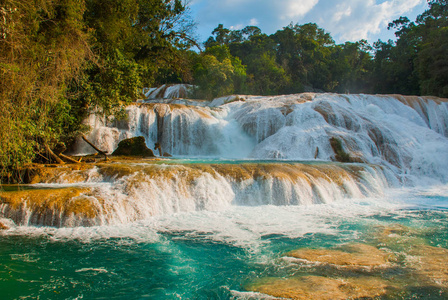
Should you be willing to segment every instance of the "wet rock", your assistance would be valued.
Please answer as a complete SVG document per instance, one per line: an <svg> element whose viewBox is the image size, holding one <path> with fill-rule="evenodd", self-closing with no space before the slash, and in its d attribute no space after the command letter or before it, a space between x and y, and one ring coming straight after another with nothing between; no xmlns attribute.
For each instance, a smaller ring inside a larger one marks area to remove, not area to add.
<svg viewBox="0 0 448 300"><path fill-rule="evenodd" d="M119 143L117 149L111 154L114 156L132 156L151 157L155 157L153 151L146 146L145 139L142 135L138 137L135 137L123 140Z"/></svg>
<svg viewBox="0 0 448 300"><path fill-rule="evenodd" d="M380 246L383 246L388 248L395 252L402 252L407 253L411 249L427 243L426 239L422 237L425 233L410 228L399 224L393 224L395 225L383 226L378 226L375 235L375 240L378 241Z"/></svg>
<svg viewBox="0 0 448 300"><path fill-rule="evenodd" d="M377 235L378 240L385 246L401 253L404 253L405 257L404 262L407 269L412 270L414 282L410 284L416 286L423 285L427 286L430 285L440 287L445 289L448 288L448 249L440 247L435 247L427 244L427 242L422 236L430 234L427 232L417 230L401 225L393 225L379 228Z"/></svg>
<svg viewBox="0 0 448 300"><path fill-rule="evenodd" d="M0 230L7 230L11 228L16 226L13 220L6 218L1 218L0 216Z"/></svg>
<svg viewBox="0 0 448 300"><path fill-rule="evenodd" d="M370 245L364 244L349 244L333 249L300 249L289 252L285 254L285 258L301 263L303 268L317 271L316 267L325 267L319 275L301 276L294 276L287 278L265 278L247 286L249 290L266 294L273 296L294 299L316 299L320 300L372 298L385 295L388 290L397 288L389 281L382 278L376 274L370 272L376 270L383 270L392 267L392 263L393 255L387 252ZM331 272L329 268L340 271L335 272Z"/></svg>
<svg viewBox="0 0 448 300"><path fill-rule="evenodd" d="M157 151L158 149L160 156L167 157L172 157L172 155L167 152L163 152L163 155L162 152L161 144L159 143L155 143L154 150Z"/></svg>
<svg viewBox="0 0 448 300"><path fill-rule="evenodd" d="M425 245L419 245L410 251L410 256L407 257L408 266L415 269L415 276L419 278L421 282L426 283L427 281L439 287L448 288L448 249L444 248Z"/></svg>
<svg viewBox="0 0 448 300"><path fill-rule="evenodd" d="M96 203L100 203L100 199L93 199L91 189L87 188L73 188L47 189L34 189L6 192L0 192L0 204L2 208L2 217L13 220L16 224L23 225L38 225L62 227L87 226L96 224L96 219L99 213Z"/></svg>
<svg viewBox="0 0 448 300"><path fill-rule="evenodd" d="M9 226L8 226L4 223L2 223L4 222L0 220L0 230L6 230L10 228Z"/></svg>
<svg viewBox="0 0 448 300"><path fill-rule="evenodd" d="M301 299L328 300L370 298L379 297L386 294L387 289L390 285L387 281L377 278L366 277L350 278L331 278L320 276L300 276L302 277L280 278L265 278L256 283L246 286L246 289L266 294L277 297L292 299Z"/></svg>
<svg viewBox="0 0 448 300"><path fill-rule="evenodd" d="M325 264L334 266L339 268L343 268L353 270L359 269L382 268L390 267L393 259L393 255L389 253L372 246L364 244L349 244L343 246L338 249L300 249L289 252L284 256L292 257L304 262L315 264Z"/></svg>
<svg viewBox="0 0 448 300"><path fill-rule="evenodd" d="M330 140L330 144L335 154L335 157L336 161L343 162L352 162L351 159L350 155L347 153L345 151L342 146L342 143L340 139L333 137L331 137Z"/></svg>
<svg viewBox="0 0 448 300"><path fill-rule="evenodd" d="M378 247L366 244L349 244L331 249L298 249L285 254L284 260L291 263L292 276L283 278L261 278L245 287L249 290L273 296L291 299L370 299L384 296L388 299L407 299L432 296L436 299L447 299L448 293L448 249L429 245L425 237L430 236L431 230L415 229L397 224L385 226L377 226L370 243L376 243Z"/></svg>

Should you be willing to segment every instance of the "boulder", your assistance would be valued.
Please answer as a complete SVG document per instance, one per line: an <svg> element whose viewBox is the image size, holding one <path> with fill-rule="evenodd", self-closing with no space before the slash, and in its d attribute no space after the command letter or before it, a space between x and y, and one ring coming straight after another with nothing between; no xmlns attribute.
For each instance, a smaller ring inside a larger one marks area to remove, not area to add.
<svg viewBox="0 0 448 300"><path fill-rule="evenodd" d="M135 137L123 140L119 143L117 149L111 154L114 156L130 156L151 157L155 157L153 151L146 146L145 139L142 135L138 137Z"/></svg>

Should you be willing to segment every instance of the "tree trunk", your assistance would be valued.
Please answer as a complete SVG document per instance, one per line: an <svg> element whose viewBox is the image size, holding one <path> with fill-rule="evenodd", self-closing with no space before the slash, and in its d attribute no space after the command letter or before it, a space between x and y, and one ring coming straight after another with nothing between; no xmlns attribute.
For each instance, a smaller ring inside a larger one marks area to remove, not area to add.
<svg viewBox="0 0 448 300"><path fill-rule="evenodd" d="M79 161L78 161L67 156L61 153L60 152L59 156L64 159L72 163L76 163L77 164L81 162Z"/></svg>
<svg viewBox="0 0 448 300"><path fill-rule="evenodd" d="M56 162L60 164L65 164L50 148L45 142L44 145L43 145L45 149Z"/></svg>
<svg viewBox="0 0 448 300"><path fill-rule="evenodd" d="M106 161L107 160L108 160L107 154L103 151L99 149L92 143L83 135L82 134L82 139L87 143L94 149L99 153L103 155L104 155Z"/></svg>

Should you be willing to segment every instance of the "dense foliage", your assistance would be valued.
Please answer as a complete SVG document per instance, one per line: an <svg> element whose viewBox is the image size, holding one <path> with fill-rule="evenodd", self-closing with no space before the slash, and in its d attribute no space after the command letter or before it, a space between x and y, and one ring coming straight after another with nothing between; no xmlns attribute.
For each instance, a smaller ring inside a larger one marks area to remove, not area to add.
<svg viewBox="0 0 448 300"><path fill-rule="evenodd" d="M229 59L239 59L246 71L245 75L233 79L234 93L246 93L263 95L309 91L318 91L348 93L394 93L448 97L448 47L447 0L429 0L429 9L412 22L403 16L389 24L389 29L396 29L397 41L378 41L371 46L364 40L337 45L329 34L313 23L301 25L290 25L269 36L262 33L258 27L249 26L241 30L229 30L220 25L212 32L212 36L205 42L206 53L217 47L222 47L230 50ZM212 73L207 83L197 80L201 90L214 90L216 83L223 84L220 80L215 81Z"/></svg>
<svg viewBox="0 0 448 300"><path fill-rule="evenodd" d="M195 42L189 36L193 24L188 18L185 5L179 0L0 0L0 11L0 169L3 180L13 181L20 180L20 173L14 172L37 158L48 162L48 149L63 149L83 130L82 121L91 111L108 115L119 112L122 105L138 99L142 86L151 86L165 77L186 78L190 76L183 66L186 59L185 51Z"/></svg>
<svg viewBox="0 0 448 300"><path fill-rule="evenodd" d="M197 52L190 50L197 45L192 35L194 24L189 17L187 5L181 0L0 0L0 178L10 180L21 174L11 172L37 159L48 161L48 149L62 149L85 129L81 122L90 112L119 116L122 107L140 97L142 88L167 83L191 83L197 86L196 97L209 99L226 94L239 93L266 95L316 91L347 93L396 93L448 97L448 0L428 0L429 8L413 22L403 16L389 24L389 29L396 31L397 41L379 41L370 46L365 40L336 44L330 34L313 23L290 25L270 35L264 34L258 27L249 26L241 30L230 30L219 24L204 45L205 50Z"/></svg>
<svg viewBox="0 0 448 300"><path fill-rule="evenodd" d="M447 0L429 0L429 9L419 16L415 22L410 22L408 18L402 17L389 24L389 28L396 30L397 43L390 41L386 43L379 41L374 46L376 50L374 76L377 91L390 93L421 94L448 97L448 5Z"/></svg>

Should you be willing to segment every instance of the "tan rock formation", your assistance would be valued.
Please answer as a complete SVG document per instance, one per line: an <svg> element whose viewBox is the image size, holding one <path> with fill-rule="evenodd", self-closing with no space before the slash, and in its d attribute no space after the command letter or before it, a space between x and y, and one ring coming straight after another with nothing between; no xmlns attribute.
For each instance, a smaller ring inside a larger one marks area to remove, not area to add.
<svg viewBox="0 0 448 300"><path fill-rule="evenodd" d="M316 300L343 300L347 299L372 298L384 295L389 285L387 281L377 278L366 277L350 278L330 278L319 276L301 276L303 277L281 278L270 278L264 279L260 282L247 286L246 289L278 297L290 299L307 300L311 299Z"/></svg>
<svg viewBox="0 0 448 300"><path fill-rule="evenodd" d="M392 266L390 262L393 258L393 255L389 253L372 246L364 244L349 244L343 246L338 249L300 249L284 254L287 256L293 257L310 263L327 264L343 268L355 269L364 268L384 268Z"/></svg>

